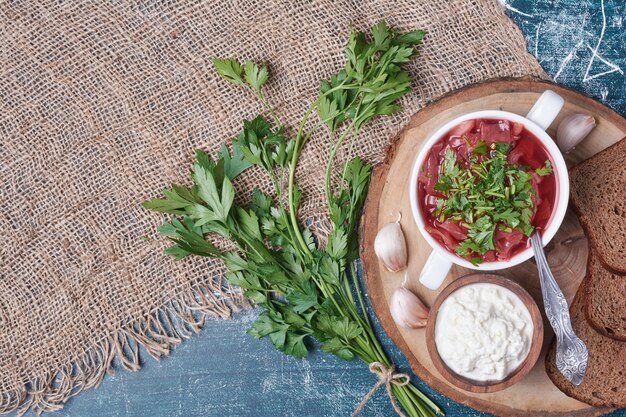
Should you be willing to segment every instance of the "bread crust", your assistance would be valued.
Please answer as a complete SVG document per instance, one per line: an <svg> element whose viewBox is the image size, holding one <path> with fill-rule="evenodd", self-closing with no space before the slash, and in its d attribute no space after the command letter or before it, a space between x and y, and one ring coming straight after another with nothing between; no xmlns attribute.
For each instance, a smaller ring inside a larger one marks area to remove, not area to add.
<svg viewBox="0 0 626 417"><path fill-rule="evenodd" d="M599 260L607 270L622 275L626 275L626 264L622 267L612 264L603 252L599 237L594 229L594 223L580 206L576 198L576 193L570 192L570 198L571 206L579 217L582 226L591 246L595 249ZM615 151L624 148L622 153L626 154L626 137L588 159L581 162L569 170L570 174L570 179L573 189L576 184L575 179L579 171L583 169L608 155L612 155ZM623 243L626 247L626 236L623 236ZM623 184L625 188L623 191L626 199L626 184Z"/></svg>
<svg viewBox="0 0 626 417"><path fill-rule="evenodd" d="M589 350L589 359L586 374L581 385L576 386L566 380L556 367L555 360L556 341L554 339L548 350L546 357L545 366L548 376L557 387L568 396L596 407L609 407L614 408L626 406L626 367L616 361L626 361L626 344L617 340L603 336L590 326L585 319L583 309L586 282L586 278L581 284L572 302L571 309L572 324L575 332L585 343Z"/></svg>
<svg viewBox="0 0 626 417"><path fill-rule="evenodd" d="M597 290L596 285L601 278L593 275L594 270L593 263L596 258L599 262L601 267L605 266L597 255L592 247L590 247L587 265L587 272L585 280L586 282L583 297L583 309L586 321L598 332L603 335L610 338L621 341L626 341L626 329L614 329L612 332L607 329L607 324L600 321L601 319L594 314L594 291ZM622 317L626 317L626 295L621 291L610 291L611 295L616 297L617 300L624 302L624 312L618 315ZM606 271L601 271L614 275L620 275L606 269ZM618 277L626 280L626 276L622 277ZM624 325L626 326L626 321Z"/></svg>

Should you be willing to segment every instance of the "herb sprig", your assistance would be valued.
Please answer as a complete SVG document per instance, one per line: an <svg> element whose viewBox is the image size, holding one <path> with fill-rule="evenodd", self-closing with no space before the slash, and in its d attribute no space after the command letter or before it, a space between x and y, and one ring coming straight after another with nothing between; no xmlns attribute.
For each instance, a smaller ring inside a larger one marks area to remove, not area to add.
<svg viewBox="0 0 626 417"><path fill-rule="evenodd" d="M527 236L531 235L534 229L531 221L535 211L533 197L536 192L533 187L532 174L523 166L508 163L507 156L512 147L506 143L493 143L488 146L483 140L479 140L474 147L468 162L458 160L457 155L451 147L446 149L437 182L433 188L445 196L436 199L437 208L433 214L439 222L450 221L460 224L467 229L467 238L462 241L455 250L458 255L468 258L475 265L483 262L480 256L496 248L495 234L498 229L507 232L518 230ZM540 176L549 175L552 171L550 162L548 159L544 166L534 171Z"/></svg>
<svg viewBox="0 0 626 417"><path fill-rule="evenodd" d="M319 97L307 110L298 126L296 137L291 139L263 93L263 87L269 78L268 68L248 61L242 64L234 59L215 59L214 66L219 75L231 83L245 88L258 98L271 116L272 122L261 116L244 123L243 131L232 142L232 153L224 146L214 159L199 150L191 174L193 182L191 186L174 185L163 192L164 196L143 203L146 208L175 215L173 219L159 227L159 232L175 243L165 252L179 259L189 255L205 256L223 261L228 271L226 275L230 282L240 287L263 311L248 333L258 338L268 338L278 350L302 358L308 354L307 337L316 339L323 350L346 360L357 357L367 363L380 362L388 367L392 365L376 337L364 303L355 265L358 254L357 224L370 182L371 167L358 158L351 159L344 164L338 184L333 184L333 163L338 151L347 138L353 142L363 127L375 116L392 114L400 110L397 100L411 90L409 74L401 67L416 54L415 46L421 43L424 31L397 33L383 21L372 27L370 40L361 32L351 33L345 53L347 62L344 68L321 84ZM296 168L303 148L314 133L325 125L328 129L330 149L325 178L327 202L332 229L325 246L320 245L309 228L302 225L297 216L302 196L295 178ZM254 165L268 175L274 186L274 196L255 189L248 204L239 204L233 182L237 176ZM392 385L393 392L410 416L432 416L442 411L412 384L404 386ZM221 250L206 239L211 235L220 236L234 243L236 250Z"/></svg>

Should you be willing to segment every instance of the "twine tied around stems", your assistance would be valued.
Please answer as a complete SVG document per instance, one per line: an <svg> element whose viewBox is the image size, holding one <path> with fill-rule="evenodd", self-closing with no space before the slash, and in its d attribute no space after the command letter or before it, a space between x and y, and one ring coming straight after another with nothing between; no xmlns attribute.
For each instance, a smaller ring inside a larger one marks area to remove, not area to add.
<svg viewBox="0 0 626 417"><path fill-rule="evenodd" d="M373 362L369 364L369 371L378 376L378 381L372 388L363 398L353 413L351 417L355 417L361 412L364 406L371 397L382 385L386 385L387 392L393 407L399 417L406 417L398 405L392 391L391 385L406 386L410 381L410 376L404 373L396 373L394 365L388 367L384 364L380 362Z"/></svg>

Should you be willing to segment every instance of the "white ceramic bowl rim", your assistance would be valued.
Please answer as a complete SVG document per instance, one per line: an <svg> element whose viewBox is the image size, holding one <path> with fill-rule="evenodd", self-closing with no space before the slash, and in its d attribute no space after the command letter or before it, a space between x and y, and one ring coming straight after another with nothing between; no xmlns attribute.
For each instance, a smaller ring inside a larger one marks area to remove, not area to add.
<svg viewBox="0 0 626 417"><path fill-rule="evenodd" d="M467 268L486 271L503 269L517 265L531 258L533 254L530 247L520 252L507 261L486 262L475 266L470 262L450 252L425 230L425 223L419 207L417 196L417 182L420 169L431 147L446 133L461 122L471 119L501 119L521 123L542 142L553 162L553 171L556 175L557 191L555 206L548 226L542 233L542 240L544 247L553 238L560 226L566 213L569 197L569 179L566 165L562 154L556 144L548 134L536 124L525 117L509 112L497 110L483 110L462 115L451 120L436 130L423 144L414 162L410 179L410 198L412 213L416 223L422 235L432 248L447 259L456 264Z"/></svg>

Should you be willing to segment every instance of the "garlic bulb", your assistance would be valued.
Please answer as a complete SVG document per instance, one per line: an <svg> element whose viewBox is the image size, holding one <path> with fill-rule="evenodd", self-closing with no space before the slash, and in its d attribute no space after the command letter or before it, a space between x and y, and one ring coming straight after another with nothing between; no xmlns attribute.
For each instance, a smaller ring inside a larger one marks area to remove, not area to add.
<svg viewBox="0 0 626 417"><path fill-rule="evenodd" d="M590 115L579 113L574 113L564 118L560 123L557 130L556 138L556 142L560 150L564 153L566 153L570 151L584 139L596 125L595 119Z"/></svg>
<svg viewBox="0 0 626 417"><path fill-rule="evenodd" d="M397 272L405 268L407 264L407 253L406 242L400 224L401 215L396 222L386 224L380 229L375 239L374 246L374 250L377 256L389 271L393 272Z"/></svg>
<svg viewBox="0 0 626 417"><path fill-rule="evenodd" d="M424 327L426 326L429 310L416 295L404 287L400 287L393 292L390 301L390 311L393 319L399 326L412 329Z"/></svg>

